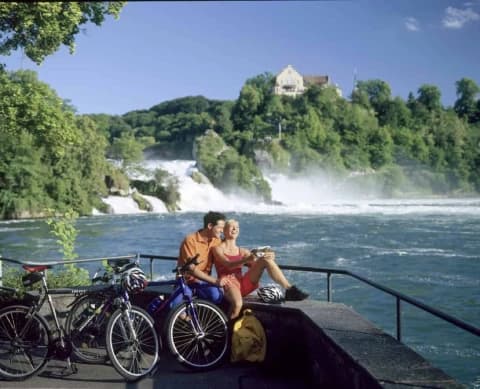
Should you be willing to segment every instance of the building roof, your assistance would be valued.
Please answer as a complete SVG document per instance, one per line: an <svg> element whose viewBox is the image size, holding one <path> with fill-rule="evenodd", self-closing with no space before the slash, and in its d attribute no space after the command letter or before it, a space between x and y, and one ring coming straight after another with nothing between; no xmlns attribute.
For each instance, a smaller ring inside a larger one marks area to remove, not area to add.
<svg viewBox="0 0 480 389"><path fill-rule="evenodd" d="M321 86L329 83L329 79L328 75L322 76L311 75L307 76L303 76L304 82L307 86L312 85L317 85Z"/></svg>

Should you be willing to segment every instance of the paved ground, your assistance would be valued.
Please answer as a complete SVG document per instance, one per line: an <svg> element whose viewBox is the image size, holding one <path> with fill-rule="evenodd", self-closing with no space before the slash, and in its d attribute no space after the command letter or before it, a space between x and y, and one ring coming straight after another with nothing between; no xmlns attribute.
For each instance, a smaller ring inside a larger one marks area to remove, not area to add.
<svg viewBox="0 0 480 389"><path fill-rule="evenodd" d="M77 364L78 370L77 374L61 378L53 376L59 373L65 364L60 361L51 361L41 376L33 377L25 381L12 382L0 380L0 388L4 389L19 388L62 388L69 389L84 388L97 389L110 388L120 389L124 388L147 389L153 388L164 389L182 388L201 389L217 388L240 389L280 389L295 388L302 389L307 387L299 377L285 376L281 372L275 373L262 370L256 364L244 365L234 365L227 363L222 367L206 372L194 372L183 368L173 357L163 352L161 360L156 371L152 377L147 377L137 382L127 383L115 370L111 365L100 365Z"/></svg>

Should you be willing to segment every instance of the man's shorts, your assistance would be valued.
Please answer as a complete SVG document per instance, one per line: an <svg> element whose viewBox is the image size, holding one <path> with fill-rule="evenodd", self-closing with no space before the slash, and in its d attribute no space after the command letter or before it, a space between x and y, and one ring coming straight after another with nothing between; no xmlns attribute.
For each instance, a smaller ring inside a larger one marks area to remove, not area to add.
<svg viewBox="0 0 480 389"><path fill-rule="evenodd" d="M237 276L233 274L226 275L221 278L222 280L226 279L227 282L224 286L224 290L227 291L232 287L239 289L241 293L242 297L247 295L254 291L254 290L258 288L259 284L257 283L252 283L249 276L250 271L247 271L246 273L240 276Z"/></svg>

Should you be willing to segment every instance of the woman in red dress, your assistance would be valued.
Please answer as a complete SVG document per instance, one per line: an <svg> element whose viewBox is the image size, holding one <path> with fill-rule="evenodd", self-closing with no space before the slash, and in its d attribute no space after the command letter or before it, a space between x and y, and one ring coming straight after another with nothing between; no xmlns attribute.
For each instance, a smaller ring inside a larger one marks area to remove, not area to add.
<svg viewBox="0 0 480 389"><path fill-rule="evenodd" d="M219 246L212 248L217 275L220 280L220 285L224 286L225 297L230 303L230 310L229 314L231 319L235 319L239 316L243 303L242 297L249 294L258 288L260 279L265 269L266 269L270 277L278 284L285 289L285 300L296 301L303 300L309 296L295 286L290 284L275 261L275 254L272 250L268 250L260 252L252 252L245 248L239 247L237 244L240 228L238 221L232 219L225 222L224 233L224 239ZM242 274L242 265L248 266L249 270Z"/></svg>

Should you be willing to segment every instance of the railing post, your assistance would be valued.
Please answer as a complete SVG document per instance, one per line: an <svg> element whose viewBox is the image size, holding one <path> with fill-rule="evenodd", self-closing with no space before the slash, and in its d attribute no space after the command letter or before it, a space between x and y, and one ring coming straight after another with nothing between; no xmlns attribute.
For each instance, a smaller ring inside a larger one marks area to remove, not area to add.
<svg viewBox="0 0 480 389"><path fill-rule="evenodd" d="M397 295L396 300L396 322L397 340L400 341L401 341L402 334L401 315L401 301L399 297Z"/></svg>
<svg viewBox="0 0 480 389"><path fill-rule="evenodd" d="M331 273L329 272L327 272L327 301L330 302L331 302Z"/></svg>
<svg viewBox="0 0 480 389"><path fill-rule="evenodd" d="M151 256L150 258L150 280L153 281L153 262L154 260Z"/></svg>

